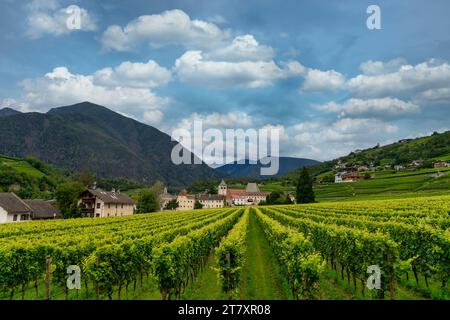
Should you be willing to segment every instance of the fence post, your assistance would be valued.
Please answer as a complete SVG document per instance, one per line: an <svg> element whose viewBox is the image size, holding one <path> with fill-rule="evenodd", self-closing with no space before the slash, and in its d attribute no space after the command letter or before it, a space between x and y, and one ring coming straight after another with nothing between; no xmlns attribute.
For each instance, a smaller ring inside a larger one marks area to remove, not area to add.
<svg viewBox="0 0 450 320"><path fill-rule="evenodd" d="M46 298L47 300L51 300L51 264L52 260L51 256L47 256L45 264L45 288Z"/></svg>

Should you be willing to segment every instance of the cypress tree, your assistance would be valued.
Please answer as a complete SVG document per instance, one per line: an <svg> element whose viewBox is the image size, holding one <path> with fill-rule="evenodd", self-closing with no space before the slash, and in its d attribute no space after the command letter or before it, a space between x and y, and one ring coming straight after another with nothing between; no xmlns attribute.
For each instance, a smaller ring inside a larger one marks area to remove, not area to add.
<svg viewBox="0 0 450 320"><path fill-rule="evenodd" d="M299 178L297 185L296 192L296 199L298 204L305 203L311 203L315 202L315 195L313 189L313 185L311 177L309 175L308 170L304 167L301 172Z"/></svg>

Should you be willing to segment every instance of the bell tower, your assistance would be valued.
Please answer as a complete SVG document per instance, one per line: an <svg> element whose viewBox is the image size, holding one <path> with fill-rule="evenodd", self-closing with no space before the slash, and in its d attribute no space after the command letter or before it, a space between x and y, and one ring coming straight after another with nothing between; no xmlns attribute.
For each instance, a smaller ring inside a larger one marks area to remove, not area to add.
<svg viewBox="0 0 450 320"><path fill-rule="evenodd" d="M227 194L227 185L223 179L222 180L218 187L218 194L221 195L226 196Z"/></svg>

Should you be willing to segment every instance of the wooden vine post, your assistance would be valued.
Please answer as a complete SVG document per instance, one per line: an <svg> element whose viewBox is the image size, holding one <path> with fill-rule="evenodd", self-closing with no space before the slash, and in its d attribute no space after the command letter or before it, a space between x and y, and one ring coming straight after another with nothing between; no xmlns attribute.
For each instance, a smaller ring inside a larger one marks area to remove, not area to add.
<svg viewBox="0 0 450 320"><path fill-rule="evenodd" d="M52 260L51 256L47 256L45 264L45 290L46 298L47 300L51 300L51 264Z"/></svg>

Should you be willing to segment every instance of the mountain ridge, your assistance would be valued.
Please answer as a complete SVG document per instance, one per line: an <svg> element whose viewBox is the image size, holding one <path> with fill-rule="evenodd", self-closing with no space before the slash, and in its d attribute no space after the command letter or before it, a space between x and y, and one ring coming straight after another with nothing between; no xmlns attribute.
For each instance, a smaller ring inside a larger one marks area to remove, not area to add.
<svg viewBox="0 0 450 320"><path fill-rule="evenodd" d="M22 157L33 156L44 161L66 169L77 171L86 169L105 177L126 177L145 183L152 183L160 179L171 186L181 186L197 179L220 178L224 176L203 163L199 165L176 165L172 163L170 157L173 146L178 143L171 141L171 137L155 128L119 114L105 107L88 102L84 102L73 105L53 108L46 113L25 113L17 114L13 117L0 117L0 154Z"/></svg>
<svg viewBox="0 0 450 320"><path fill-rule="evenodd" d="M237 161L216 168L217 171L230 175L233 178L268 178L269 176L261 175L261 167L269 167L269 165L262 165L260 160L257 164L249 164L249 160L245 159L245 164L237 164ZM277 157L279 160L279 170L277 174L271 176L269 177L277 177L299 168L303 168L305 166L310 166L321 162L311 159L290 157Z"/></svg>

